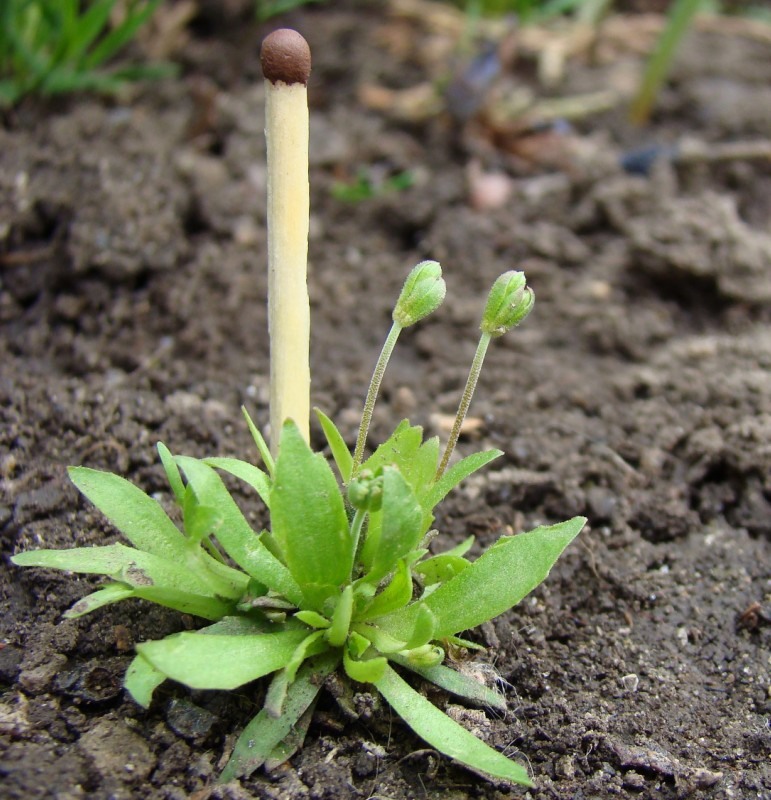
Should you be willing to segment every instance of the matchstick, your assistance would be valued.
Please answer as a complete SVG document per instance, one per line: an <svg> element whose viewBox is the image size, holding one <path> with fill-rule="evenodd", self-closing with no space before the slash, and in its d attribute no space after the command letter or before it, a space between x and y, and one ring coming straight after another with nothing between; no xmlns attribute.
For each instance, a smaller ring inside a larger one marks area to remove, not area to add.
<svg viewBox="0 0 771 800"><path fill-rule="evenodd" d="M309 118L307 98L307 83L311 67L310 50L304 38L294 30L280 29L270 34L263 42L260 55L266 90L266 131L267 147L269 311L270 357L270 434L271 450L276 456L283 424L288 418L294 421L305 439L309 440L310 394L309 344L310 340L310 312L307 285L307 259L309 219L308 143L309 139Z"/></svg>

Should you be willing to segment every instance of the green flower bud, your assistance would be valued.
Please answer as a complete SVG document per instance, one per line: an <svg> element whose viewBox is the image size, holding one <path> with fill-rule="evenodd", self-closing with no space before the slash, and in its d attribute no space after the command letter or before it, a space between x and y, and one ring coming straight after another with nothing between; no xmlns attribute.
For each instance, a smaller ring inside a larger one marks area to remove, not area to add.
<svg viewBox="0 0 771 800"><path fill-rule="evenodd" d="M444 299L446 290L445 283L441 276L442 272L440 264L435 261L424 261L415 266L406 279L392 316L394 322L403 327L411 326L427 316L437 309Z"/></svg>
<svg viewBox="0 0 771 800"><path fill-rule="evenodd" d="M370 481L364 473L370 471L364 471L360 477L352 481L348 487L347 496L350 503L354 508L366 510L370 493Z"/></svg>
<svg viewBox="0 0 771 800"><path fill-rule="evenodd" d="M519 324L530 312L534 304L535 298L534 293L526 284L526 278L524 273L520 271L508 271L500 276L493 285L489 294L480 326L481 330L493 337L499 337L511 328Z"/></svg>
<svg viewBox="0 0 771 800"><path fill-rule="evenodd" d="M359 510L376 511L381 508L383 492L382 485L382 474L374 475L371 470L364 470L349 484L347 496L349 501L353 507Z"/></svg>

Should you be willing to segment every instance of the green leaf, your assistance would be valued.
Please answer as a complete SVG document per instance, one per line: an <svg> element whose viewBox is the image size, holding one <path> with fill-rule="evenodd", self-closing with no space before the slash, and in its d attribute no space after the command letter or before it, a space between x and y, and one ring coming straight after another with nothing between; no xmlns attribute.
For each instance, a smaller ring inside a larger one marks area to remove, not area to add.
<svg viewBox="0 0 771 800"><path fill-rule="evenodd" d="M575 518L552 526L542 526L528 533L503 537L477 560L455 577L440 586L424 599L378 620L378 625L398 637L414 629L421 607L428 607L438 619L434 637L440 639L474 627L496 617L516 604L546 578L551 568L565 548L578 534L587 520L582 517Z"/></svg>
<svg viewBox="0 0 771 800"><path fill-rule="evenodd" d="M180 506L183 504L185 495L185 487L180 473L173 456L167 447L162 443L158 441L157 449L170 486L177 502Z"/></svg>
<svg viewBox="0 0 771 800"><path fill-rule="evenodd" d="M304 742L312 720L315 703L315 699L300 717L288 734L273 749L264 763L264 770L269 773L288 761L292 756L302 748Z"/></svg>
<svg viewBox="0 0 771 800"><path fill-rule="evenodd" d="M267 443L259 430L251 418L245 406L242 406L241 409L246 421L251 434L265 465L267 472L271 479L275 477L275 463Z"/></svg>
<svg viewBox="0 0 771 800"><path fill-rule="evenodd" d="M64 41L67 45L62 54L62 60L78 62L86 50L106 27L112 8L115 4L115 0L94 0L84 13L80 14L75 25L73 25L67 37Z"/></svg>
<svg viewBox="0 0 771 800"><path fill-rule="evenodd" d="M412 579L409 567L405 559L398 561L396 571L391 581L371 602L364 611L357 615L357 620L364 621L372 620L406 606L412 598Z"/></svg>
<svg viewBox="0 0 771 800"><path fill-rule="evenodd" d="M124 583L110 583L93 593L77 601L63 616L68 619L78 618L106 605L124 600L134 596L134 588Z"/></svg>
<svg viewBox="0 0 771 800"><path fill-rule="evenodd" d="M184 529L188 538L191 542L199 543L216 532L222 521L218 511L214 508L200 504L192 487L187 486L182 504Z"/></svg>
<svg viewBox="0 0 771 800"><path fill-rule="evenodd" d="M436 633L437 625L437 619L435 614L426 605L418 604L418 610L415 615L415 619L412 631L407 641L406 649L411 649L420 647L438 637Z"/></svg>
<svg viewBox="0 0 771 800"><path fill-rule="evenodd" d="M233 689L281 668L290 660L296 648L307 637L307 630L291 630L273 633L252 635L225 635L185 632L169 636L162 640L147 642L137 645L137 651L155 668L168 677L195 689Z"/></svg>
<svg viewBox="0 0 771 800"><path fill-rule="evenodd" d="M342 646L348 635L351 619L353 607L353 586L349 583L340 595L331 620L331 624L326 632L326 636L327 640L331 646L336 647Z"/></svg>
<svg viewBox="0 0 771 800"><path fill-rule="evenodd" d="M329 628L331 623L327 618L316 612L309 610L301 610L294 615L294 617L310 627L318 629L325 629Z"/></svg>
<svg viewBox="0 0 771 800"><path fill-rule="evenodd" d="M158 503L130 482L116 475L83 467L71 467L68 471L70 478L77 488L118 528L135 547L154 555L175 560L187 560L187 546L185 538Z"/></svg>
<svg viewBox="0 0 771 800"><path fill-rule="evenodd" d="M282 715L288 689L291 684L287 669L288 668L284 668L274 674L267 690L263 707L270 717L277 719Z"/></svg>
<svg viewBox="0 0 771 800"><path fill-rule="evenodd" d="M257 467L247 462L235 458L219 457L205 458L203 462L212 467L223 470L245 482L255 490L266 507L270 508L270 479L264 472Z"/></svg>
<svg viewBox="0 0 771 800"><path fill-rule="evenodd" d="M423 501L426 506L433 508L464 479L504 454L501 450L494 449L492 450L475 453L463 458L446 471L432 487Z"/></svg>
<svg viewBox="0 0 771 800"><path fill-rule="evenodd" d="M447 644L456 648L463 648L474 651L482 651L486 649L476 642L456 636L453 635L444 637L442 641L447 643Z"/></svg>
<svg viewBox="0 0 771 800"><path fill-rule="evenodd" d="M247 617L242 615L224 616L216 622L201 629L196 633L208 635L252 635L276 632L276 624L262 617Z"/></svg>
<svg viewBox="0 0 771 800"><path fill-rule="evenodd" d="M74 548L61 550L42 550L19 553L11 559L16 565L43 567L89 574L101 574L133 587L163 586L211 597L215 594L209 584L187 569L185 564L181 564L120 544L101 547Z"/></svg>
<svg viewBox="0 0 771 800"><path fill-rule="evenodd" d="M408 472L410 464L415 458L422 441L423 429L418 426L411 426L408 420L403 420L397 427L392 435L376 449L374 453L362 464L361 470L370 469L374 474L380 467L396 465L403 472Z"/></svg>
<svg viewBox="0 0 771 800"><path fill-rule="evenodd" d="M375 626L364 623L358 623L355 629L356 633L366 638L379 653L386 654L396 653L406 648L407 642L396 638L382 631Z"/></svg>
<svg viewBox="0 0 771 800"><path fill-rule="evenodd" d="M384 672L387 668L387 662L386 658L380 656L366 660L355 660L349 655L347 647L343 652L343 660L345 672L352 680L362 683L374 683L382 678Z"/></svg>
<svg viewBox="0 0 771 800"><path fill-rule="evenodd" d="M389 656L390 660L416 673L426 680L455 695L463 698L477 705L494 709L500 712L504 712L508 709L504 696L466 674L441 664L428 667L422 667L411 662L407 656L399 654Z"/></svg>
<svg viewBox="0 0 771 800"><path fill-rule="evenodd" d="M298 646L286 666L284 671L289 683L293 682L299 668L302 664L310 655L314 655L328 649L323 640L326 631L320 630L309 634Z"/></svg>
<svg viewBox="0 0 771 800"><path fill-rule="evenodd" d="M326 439L344 484L348 484L351 478L353 467L353 457L342 436L332 420L319 409L315 408L315 412L319 420Z"/></svg>
<svg viewBox="0 0 771 800"><path fill-rule="evenodd" d="M234 612L235 603L231 601L224 601L219 598L204 597L179 590L158 586L141 586L134 589L134 597L147 600L166 607L188 614L201 617L208 620L217 620Z"/></svg>
<svg viewBox="0 0 771 800"><path fill-rule="evenodd" d="M143 599L185 613L211 620L215 620L233 612L234 603L218 597L204 596L186 591L162 586L129 586L124 583L112 583L78 601L63 616L67 618L78 618L108 604L131 598Z"/></svg>
<svg viewBox="0 0 771 800"><path fill-rule="evenodd" d="M138 704L145 708L149 708L154 690L166 679L165 675L154 667L141 655L137 655L132 661L127 671L124 681L124 687Z"/></svg>
<svg viewBox="0 0 771 800"><path fill-rule="evenodd" d="M383 472L383 502L380 520L379 536L372 560L372 566L367 580L371 582L377 581L395 569L398 560L414 549L420 541L423 531L422 526L423 512L409 484L395 467L384 467Z"/></svg>
<svg viewBox="0 0 771 800"><path fill-rule="evenodd" d="M217 509L223 521L217 532L217 539L229 556L247 573L296 604L301 602L303 594L290 572L265 546L245 518L214 469L202 461L180 455L176 460L184 472L200 503Z"/></svg>
<svg viewBox="0 0 771 800"><path fill-rule="evenodd" d="M352 541L343 499L331 469L322 455L313 453L292 421L287 421L283 427L274 483L271 492L271 512L272 534L284 555L288 567L297 583L301 586L308 603L316 610L320 610L324 600L349 578L353 559Z"/></svg>
<svg viewBox="0 0 771 800"><path fill-rule="evenodd" d="M144 25L160 4L161 0L148 0L140 5L134 6L122 22L104 36L91 51L81 67L85 69L93 69L110 58L127 45L136 35L139 28ZM114 6L114 0L110 0L110 7Z"/></svg>
<svg viewBox="0 0 771 800"><path fill-rule="evenodd" d="M403 473L406 478L419 498L432 483L438 466L440 446L438 437L434 436L423 443L419 448L407 471Z"/></svg>
<svg viewBox="0 0 771 800"><path fill-rule="evenodd" d="M436 749L454 760L491 776L527 786L533 786L524 768L493 749L448 717L424 697L413 689L391 667L386 667L383 674L375 683L377 689L396 712L420 738Z"/></svg>
<svg viewBox="0 0 771 800"><path fill-rule="evenodd" d="M340 659L338 653L327 653L304 664L298 672L296 679L288 688L281 717L274 719L263 709L247 726L239 737L229 761L219 778L218 783L227 783L239 777L248 776L262 765L273 754L280 743L285 741L298 721L314 702L327 676L337 668Z"/></svg>
<svg viewBox="0 0 771 800"><path fill-rule="evenodd" d="M371 646L371 642L364 636L352 630L346 643L346 648L351 656L357 659L361 657L367 650Z"/></svg>
<svg viewBox="0 0 771 800"><path fill-rule="evenodd" d="M445 553L432 557L421 562L415 566L414 572L422 576L426 586L445 582L461 572L471 564L468 560L460 556Z"/></svg>

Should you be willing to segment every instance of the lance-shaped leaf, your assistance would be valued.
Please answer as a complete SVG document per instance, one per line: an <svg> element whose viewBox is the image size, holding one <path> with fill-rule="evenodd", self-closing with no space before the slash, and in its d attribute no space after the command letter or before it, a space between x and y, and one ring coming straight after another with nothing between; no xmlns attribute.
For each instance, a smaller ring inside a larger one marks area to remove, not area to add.
<svg viewBox="0 0 771 800"><path fill-rule="evenodd" d="M195 689L233 689L281 668L290 660L297 647L307 636L307 630L292 630L273 633L252 635L226 635L185 632L169 636L162 640L147 642L137 645L137 651L155 668L168 677Z"/></svg>
<svg viewBox="0 0 771 800"><path fill-rule="evenodd" d="M203 505L216 508L220 515L221 521L216 533L217 539L231 558L250 575L293 602L298 604L302 598L302 592L289 571L265 546L251 527L215 470L202 461L193 458L180 456L176 460L183 470L199 501Z"/></svg>
<svg viewBox="0 0 771 800"><path fill-rule="evenodd" d="M451 491L463 480L503 454L501 450L494 449L487 451L474 453L462 459L442 474L438 481L428 490L422 501L428 508L434 508Z"/></svg>
<svg viewBox="0 0 771 800"><path fill-rule="evenodd" d="M312 719L317 697L300 717L288 734L271 752L270 756L265 760L264 765L265 772L270 773L285 763L297 752L303 747Z"/></svg>
<svg viewBox="0 0 771 800"><path fill-rule="evenodd" d="M333 472L322 455L313 453L293 421L287 421L283 427L271 496L271 513L272 535L284 556L294 579L302 587L307 601L318 610L325 599L349 578L353 557L353 545L343 499Z"/></svg>
<svg viewBox="0 0 771 800"><path fill-rule="evenodd" d="M130 482L116 475L83 467L73 467L68 470L69 477L78 489L115 525L133 545L139 549L163 558L187 560L186 540L158 503Z"/></svg>
<svg viewBox="0 0 771 800"><path fill-rule="evenodd" d="M71 619L80 617L106 605L124 600L134 596L134 588L124 583L109 583L95 592L77 601L63 616L66 618Z"/></svg>
<svg viewBox="0 0 771 800"><path fill-rule="evenodd" d="M249 723L237 741L231 758L219 778L219 783L226 783L236 778L249 775L257 769L269 758L274 756L280 743L285 741L298 721L315 700L326 678L339 664L339 653L328 653L305 663L298 672L295 681L288 687L281 716L275 719L264 709Z"/></svg>
<svg viewBox="0 0 771 800"><path fill-rule="evenodd" d="M184 502L185 488L178 467L171 452L162 442L158 442L157 448L167 479L178 504L180 505Z"/></svg>
<svg viewBox="0 0 771 800"><path fill-rule="evenodd" d="M157 586L139 586L133 588L133 596L142 599L188 614L214 621L234 612L235 602L223 600L219 598L205 597L180 590Z"/></svg>
<svg viewBox="0 0 771 800"><path fill-rule="evenodd" d="M223 470L245 482L255 490L262 501L269 509L270 495L270 479L260 468L239 459L223 457L204 458L205 463L215 468Z"/></svg>
<svg viewBox="0 0 771 800"><path fill-rule="evenodd" d="M315 410L335 462L337 466L342 480L344 484L348 484L351 478L353 467L353 457L340 432L331 419L317 408Z"/></svg>
<svg viewBox="0 0 771 800"><path fill-rule="evenodd" d="M449 692L480 706L492 708L503 713L508 709L504 696L475 679L454 669L441 664L425 667L416 664L405 655L395 654L388 657L394 662L409 669L439 687Z"/></svg>
<svg viewBox="0 0 771 800"><path fill-rule="evenodd" d="M553 526L542 526L528 533L504 537L472 564L423 599L391 614L378 618L377 625L397 637L408 637L415 627L422 605L431 610L437 622L433 637L439 639L473 628L501 614L516 604L544 580L555 562L565 548L578 534L587 520L582 517L577 517Z"/></svg>
<svg viewBox="0 0 771 800"><path fill-rule="evenodd" d="M268 475L273 478L275 470L275 464L268 445L261 433L251 418L245 406L242 406L241 408L251 434L265 465Z"/></svg>
<svg viewBox="0 0 771 800"><path fill-rule="evenodd" d="M372 566L366 581L376 582L395 569L398 561L417 546L423 533L423 512L409 484L395 467L384 467L383 472L383 505L378 519L380 528L369 533L376 535L376 545L372 551Z"/></svg>
<svg viewBox="0 0 771 800"><path fill-rule="evenodd" d="M459 762L491 776L528 786L532 785L526 770L521 766L493 749L448 717L423 696L410 687L392 668L386 667L381 677L373 683L391 706L418 736L440 752Z"/></svg>
<svg viewBox="0 0 771 800"><path fill-rule="evenodd" d="M120 544L101 547L75 548L64 550L43 550L20 553L12 557L12 562L20 566L34 566L90 574L102 574L117 581L80 600L65 614L65 618L77 618L108 604L133 597L148 600L179 611L214 620L233 612L234 595L231 600L219 594L209 581L202 581L199 574L192 573L184 566ZM203 571L204 577L212 578Z"/></svg>
<svg viewBox="0 0 771 800"><path fill-rule="evenodd" d="M187 568L185 563L179 563L118 543L102 547L90 547L59 550L42 550L19 553L12 558L13 562L20 566L33 566L51 568L87 574L101 574L133 587L161 586L212 597L214 592L209 583Z"/></svg>
<svg viewBox="0 0 771 800"><path fill-rule="evenodd" d="M196 633L207 635L254 635L276 632L276 624L263 617L225 616L213 624L201 629ZM299 625L292 626L291 622L287 622L284 627L290 626L294 629L300 629Z"/></svg>
<svg viewBox="0 0 771 800"><path fill-rule="evenodd" d="M153 691L166 679L166 675L154 667L141 655L136 655L127 671L124 683L126 689L140 706L146 708L150 707Z"/></svg>
<svg viewBox="0 0 771 800"><path fill-rule="evenodd" d="M350 626L353 608L353 586L348 584L338 598L337 603L331 618L331 624L327 630L326 635L327 640L332 646L337 647L341 646L347 638Z"/></svg>
<svg viewBox="0 0 771 800"><path fill-rule="evenodd" d="M178 568L186 567L189 573L208 584L210 591L202 593L209 594L215 593L232 598L244 590L244 576L230 567L219 563L198 548L191 547L189 541L183 536L158 503L128 481L113 474L82 467L69 468L70 478L80 491L140 550L175 563ZM179 587L191 592L197 592L196 579L192 579L187 586ZM168 475L170 469L169 464L163 463ZM165 448L161 448L162 458Z"/></svg>

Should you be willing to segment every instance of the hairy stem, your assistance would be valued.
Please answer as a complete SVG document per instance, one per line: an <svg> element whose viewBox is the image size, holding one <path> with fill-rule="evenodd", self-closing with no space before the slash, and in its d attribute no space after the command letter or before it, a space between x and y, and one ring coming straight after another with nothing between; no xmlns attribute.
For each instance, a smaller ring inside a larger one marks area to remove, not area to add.
<svg viewBox="0 0 771 800"><path fill-rule="evenodd" d="M446 469L457 442L477 384L488 346L492 338L490 334L483 332L480 338L456 415L453 427L440 464L434 479L439 479Z"/></svg>
<svg viewBox="0 0 771 800"><path fill-rule="evenodd" d="M383 346L371 379L365 403L354 453L351 477L355 477L362 462L363 454L375 404L384 373L402 327L399 323L394 322Z"/></svg>

